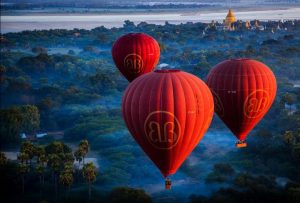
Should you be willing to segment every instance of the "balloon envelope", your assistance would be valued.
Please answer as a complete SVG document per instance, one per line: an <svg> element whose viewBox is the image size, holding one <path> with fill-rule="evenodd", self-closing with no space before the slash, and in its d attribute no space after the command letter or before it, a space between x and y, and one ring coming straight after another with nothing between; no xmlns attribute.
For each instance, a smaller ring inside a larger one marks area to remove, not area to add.
<svg viewBox="0 0 300 203"><path fill-rule="evenodd" d="M131 134L144 151L157 166L165 177L176 172L180 166L200 141L208 128L211 122L214 110L213 98L209 89L205 83L192 74L177 70L158 70L139 77L128 86L124 94L122 104L122 111L125 122Z"/></svg>
<svg viewBox="0 0 300 203"><path fill-rule="evenodd" d="M143 33L130 33L125 35L124 35L117 39L112 48L112 56L116 66L120 71L130 82L141 75L145 73L151 72L156 66L159 60L160 54L160 49L158 44L156 40L150 36Z"/></svg>
<svg viewBox="0 0 300 203"><path fill-rule="evenodd" d="M272 71L263 63L249 59L230 59L222 62L216 65L210 72L207 77L207 83L213 93L215 105L215 111L218 115L235 135L240 140L244 140L248 134L264 116L271 106L276 95L277 86L276 83L276 79Z"/></svg>

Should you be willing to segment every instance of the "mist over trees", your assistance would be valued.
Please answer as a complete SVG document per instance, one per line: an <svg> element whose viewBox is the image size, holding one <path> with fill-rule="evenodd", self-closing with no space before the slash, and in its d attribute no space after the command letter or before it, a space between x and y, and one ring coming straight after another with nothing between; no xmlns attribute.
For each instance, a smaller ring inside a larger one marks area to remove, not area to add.
<svg viewBox="0 0 300 203"><path fill-rule="evenodd" d="M217 29L218 23L191 23L175 25L166 22L164 26L145 23L135 24L127 20L122 28L111 28L99 27L91 29L25 31L18 33L9 33L2 35L6 42L0 44L1 52L0 77L1 87L1 122L0 133L1 152L15 147L17 155L16 160L10 160L9 153L0 153L1 175L0 184L3 184L0 197L10 198L16 201L20 201L19 197L29 201L50 201L63 202L67 199L72 202L81 202L90 198L92 202L104 201L117 202L127 201L158 202L165 196L164 191L149 194L139 188L155 184L161 186L162 177L136 144L126 129L122 119L121 104L122 95L128 83L115 67L111 57L111 46L118 37L128 32L144 32L152 36L159 42L161 50L160 62L193 73L204 80L206 76L213 66L227 58L247 57L262 61L270 67L277 77L278 89L276 100L266 116L250 135L248 148L242 151L230 150L233 145L220 148L215 138L210 138L205 144L201 143L194 151L191 158L184 163L175 179L185 180L190 185L184 190L184 184L179 183L173 187L176 192L169 191L172 200L198 202L237 202L241 199L245 202L299 202L299 187L300 177L299 168L300 90L297 86L300 75L299 43L300 21L271 22L259 22L267 28L263 31L258 29L249 30L242 28L242 22L237 23L240 29L230 32ZM214 193L203 196L199 195L200 189L192 195L192 189L197 188L200 181L207 188L217 186ZM214 117L210 130L214 132L229 132L218 118ZM20 137L21 133L34 136L38 133L46 133L45 137L36 139L32 143ZM92 154L99 162L99 169L86 165L84 176L82 170ZM125 188L121 185L131 185ZM183 191L188 197L182 195ZM47 196L46 191L51 191Z"/></svg>

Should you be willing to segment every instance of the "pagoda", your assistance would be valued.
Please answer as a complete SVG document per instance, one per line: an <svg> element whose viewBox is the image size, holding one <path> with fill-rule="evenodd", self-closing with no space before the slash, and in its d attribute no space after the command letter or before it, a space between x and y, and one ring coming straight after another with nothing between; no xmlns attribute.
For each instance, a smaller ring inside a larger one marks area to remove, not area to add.
<svg viewBox="0 0 300 203"><path fill-rule="evenodd" d="M236 18L234 14L232 9L229 9L229 10L224 22L225 27L229 30L234 30L233 22L234 23L236 22Z"/></svg>

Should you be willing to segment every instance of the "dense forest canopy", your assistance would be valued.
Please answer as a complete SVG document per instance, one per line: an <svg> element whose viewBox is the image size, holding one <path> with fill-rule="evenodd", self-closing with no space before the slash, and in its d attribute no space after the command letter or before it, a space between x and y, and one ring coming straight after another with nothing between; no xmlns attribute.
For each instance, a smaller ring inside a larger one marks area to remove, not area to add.
<svg viewBox="0 0 300 203"><path fill-rule="evenodd" d="M137 25L125 20L123 28L112 28L98 27L91 30L76 29L72 30L47 30L25 31L18 33L9 33L1 35L1 61L0 65L1 99L1 123L0 136L1 150L7 150L11 147L20 147L20 158L17 162L21 168L14 162L1 161L5 166L0 169L9 176L1 179L1 184L11 180L16 180L10 183L11 188L23 181L25 188L24 198L28 201L32 198L40 201L40 195L33 196L29 194L40 186L34 167L42 167L38 161L41 153L31 153L23 149L24 144L20 134L63 132L62 142L78 145L79 140L88 140L92 151L101 158L100 173L88 173L84 176L71 175L70 170L63 162L83 159L82 150L71 148L67 144L59 143L49 135L31 144L25 144L25 149L44 148L47 159L45 166L46 188L51 188L51 194L42 195L42 199L52 199L51 195L73 184L68 198L73 201L86 189L83 184L88 183L93 190L91 200L104 199L114 202L120 202L124 199L133 202L134 196L140 196L140 202L160 201L164 193L156 193L150 198L143 190L118 187L111 191L114 187L122 185L139 185L132 181L135 177L150 177L142 180L151 184L151 177L160 181L159 171L150 172L154 167L129 135L121 116L121 97L128 83L115 67L111 57L111 47L118 37L129 32L144 32L154 37L159 43L161 51L160 64L164 63L168 66L178 68L196 75L203 80L214 65L230 58L244 57L256 59L268 65L276 75L278 86L277 97L270 111L250 135L248 148L241 151L226 151L203 179L199 174L203 167L200 163L190 166L191 160L186 161L180 170L180 176L204 180L207 186L218 184L224 187L207 196L192 195L187 198L171 193L177 201L206 202L239 202L277 202L300 202L300 175L299 171L300 157L300 81L300 20L280 22L259 22L265 29L245 29L242 22L238 22L236 31L225 31L217 29L218 23L196 23L155 25L143 22ZM227 130L220 120L215 116L210 128L211 132ZM201 154L206 150L206 146L201 144L194 150L196 155L203 156L205 160L212 159ZM284 177L289 180L282 186L278 187L278 177ZM94 171L93 166L87 166L83 171ZM32 158L33 164L25 162ZM122 194L119 199L113 194ZM58 201L64 201L64 197L60 197ZM54 190L51 184L56 185Z"/></svg>

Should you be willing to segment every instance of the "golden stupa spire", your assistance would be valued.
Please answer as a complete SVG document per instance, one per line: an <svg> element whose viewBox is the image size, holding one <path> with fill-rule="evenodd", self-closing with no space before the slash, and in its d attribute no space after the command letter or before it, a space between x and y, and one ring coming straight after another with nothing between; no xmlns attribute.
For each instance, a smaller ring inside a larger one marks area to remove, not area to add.
<svg viewBox="0 0 300 203"><path fill-rule="evenodd" d="M236 22L236 19L232 9L229 9L228 13L226 17L225 22L226 24L230 24Z"/></svg>

